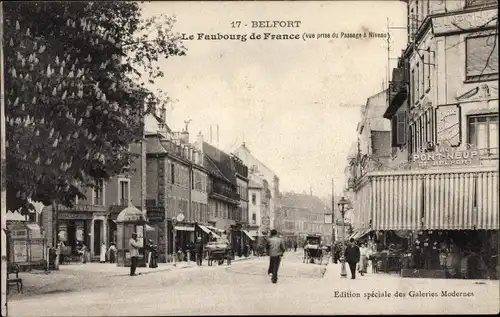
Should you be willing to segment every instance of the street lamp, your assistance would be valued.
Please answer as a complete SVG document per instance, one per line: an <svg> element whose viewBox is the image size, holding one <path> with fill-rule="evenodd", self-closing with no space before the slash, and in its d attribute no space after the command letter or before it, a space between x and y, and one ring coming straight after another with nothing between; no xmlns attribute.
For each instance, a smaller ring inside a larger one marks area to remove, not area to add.
<svg viewBox="0 0 500 317"><path fill-rule="evenodd" d="M341 277L346 278L347 274L345 264L345 258L346 244L345 223L345 207L349 202L343 197L339 200L338 205L341 213L342 219L342 227L343 243L343 247L341 257Z"/></svg>

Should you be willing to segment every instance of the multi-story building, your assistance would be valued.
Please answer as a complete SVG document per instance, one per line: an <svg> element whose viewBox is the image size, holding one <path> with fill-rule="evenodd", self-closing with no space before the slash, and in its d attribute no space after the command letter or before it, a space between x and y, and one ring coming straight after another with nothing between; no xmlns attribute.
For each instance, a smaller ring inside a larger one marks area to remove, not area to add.
<svg viewBox="0 0 500 317"><path fill-rule="evenodd" d="M331 224L325 224L325 214L331 214L331 209L323 203L320 198L309 194L283 193L281 199L281 206L276 215L276 225L282 235L289 239L303 242L307 234L321 234L324 242L328 244L331 242L332 229Z"/></svg>
<svg viewBox="0 0 500 317"><path fill-rule="evenodd" d="M149 223L156 230L148 232L148 238L152 239L155 244L159 245L160 255L160 261L164 261L175 251L180 250L185 251L194 241L196 236L205 236L212 233L207 227L209 218L208 203L208 172L204 165L203 153L196 145L189 142L189 133L186 129L179 133L172 132L162 119L156 118L158 125L150 125L151 130L157 128L157 132L150 131L146 135L147 147L147 212Z"/></svg>
<svg viewBox="0 0 500 317"><path fill-rule="evenodd" d="M119 213L131 203L142 211L145 206L146 184L146 164L145 160L146 146L143 142L130 145L130 151L140 155L132 161L127 172L113 177L106 181L99 179L95 179L95 186L83 189L87 199L76 199L74 206L70 208L55 204L42 208L42 225L49 245L53 245L54 240L62 241L75 252L79 244L84 244L89 248L91 256L94 259L100 256L100 247L103 242L108 246L112 242L116 242L116 225L115 221ZM55 222L58 224L57 233L57 239L53 239Z"/></svg>
<svg viewBox="0 0 500 317"><path fill-rule="evenodd" d="M280 205L279 177L273 171L260 161L253 155L251 153L245 143L244 143L232 152L242 160L245 165L249 167L249 175L255 175L267 181L271 193L271 197L269 201L269 215L261 215L261 225L264 231L268 231L270 228L275 226L275 215Z"/></svg>
<svg viewBox="0 0 500 317"><path fill-rule="evenodd" d="M210 206L211 226L225 231L232 245L233 250L236 254L241 256L244 246L249 240L253 240L246 229L248 222L248 169L241 160L222 151L206 142L203 142L203 152L207 161L207 168L210 172L210 185L208 202Z"/></svg>
<svg viewBox="0 0 500 317"><path fill-rule="evenodd" d="M415 268L438 269L430 245L452 242L461 253L479 249L486 259L487 272L481 272L481 276L498 276L498 263L489 260L498 254L496 246L498 239L498 196L491 193L498 193L498 56L497 43L498 16L496 0L432 1L423 0L408 0L407 4L408 12L408 44L394 70L389 90L387 106L384 117L391 120L391 160L389 164L394 171L371 172L359 179L355 198L361 208L357 211L361 221L357 226L365 233L373 229L378 233L372 237L383 242L390 236L404 237L403 244L425 256L415 258ZM432 259L423 263L422 258Z"/></svg>

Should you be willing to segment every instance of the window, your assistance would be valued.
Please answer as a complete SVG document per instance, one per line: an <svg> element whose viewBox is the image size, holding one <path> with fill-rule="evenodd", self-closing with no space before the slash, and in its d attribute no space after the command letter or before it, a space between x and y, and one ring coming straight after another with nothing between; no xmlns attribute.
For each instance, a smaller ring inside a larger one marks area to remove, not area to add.
<svg viewBox="0 0 500 317"><path fill-rule="evenodd" d="M466 7L485 6L491 5L498 4L498 0L466 0Z"/></svg>
<svg viewBox="0 0 500 317"><path fill-rule="evenodd" d="M256 213L252 213L252 224L256 224Z"/></svg>
<svg viewBox="0 0 500 317"><path fill-rule="evenodd" d="M403 146L406 142L406 113L407 112L403 111L395 114L392 119L392 146L395 147Z"/></svg>
<svg viewBox="0 0 500 317"><path fill-rule="evenodd" d="M432 63L431 60L431 56L430 47L428 47L425 53L424 58L424 74L425 72L424 86L425 92L428 92L430 90L431 86L431 71L430 64Z"/></svg>
<svg viewBox="0 0 500 317"><path fill-rule="evenodd" d="M479 150L480 152L484 152L489 155L494 154L498 155L498 114L491 114L489 115L472 116L468 117L468 143L472 146Z"/></svg>
<svg viewBox="0 0 500 317"><path fill-rule="evenodd" d="M415 70L414 68L411 72L411 94L412 106L415 106L417 99L415 97L417 93L416 86L415 74Z"/></svg>
<svg viewBox="0 0 500 317"><path fill-rule="evenodd" d="M93 189L93 205L104 205L104 181L101 179L99 179L95 181L95 185Z"/></svg>
<svg viewBox="0 0 500 317"><path fill-rule="evenodd" d="M256 194L252 194L252 204L255 205L256 205Z"/></svg>
<svg viewBox="0 0 500 317"><path fill-rule="evenodd" d="M119 180L119 199L118 203L123 206L129 205L128 204L130 200L129 196L130 192L129 180Z"/></svg>
<svg viewBox="0 0 500 317"><path fill-rule="evenodd" d="M174 163L171 163L171 183L174 184L175 184L175 173L176 175L175 171L176 167Z"/></svg>
<svg viewBox="0 0 500 317"><path fill-rule="evenodd" d="M421 65L419 62L418 66L419 76L418 78L419 82L418 84L420 93L420 98L423 98L424 94L425 94L424 85L425 80L424 79L425 74L424 72L425 68L424 67L425 65L423 61L422 61Z"/></svg>
<svg viewBox="0 0 500 317"><path fill-rule="evenodd" d="M497 40L494 38L498 35L496 33L487 35L466 38L466 80L474 81L475 80L481 80L498 78L498 55Z"/></svg>

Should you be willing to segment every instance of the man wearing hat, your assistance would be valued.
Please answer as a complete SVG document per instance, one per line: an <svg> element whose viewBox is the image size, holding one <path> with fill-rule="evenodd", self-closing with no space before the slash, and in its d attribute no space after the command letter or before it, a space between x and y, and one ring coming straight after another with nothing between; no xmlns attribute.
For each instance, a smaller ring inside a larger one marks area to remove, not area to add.
<svg viewBox="0 0 500 317"><path fill-rule="evenodd" d="M137 263L139 255L139 248L142 246L138 243L137 238L137 233L133 232L132 235L131 239L129 241L129 249L131 261L130 274L130 276L134 276L138 275L135 272L137 267Z"/></svg>
<svg viewBox="0 0 500 317"><path fill-rule="evenodd" d="M203 250L204 248L202 240L202 237L197 237L197 240L195 244L196 260L198 266L201 266L202 264L204 250Z"/></svg>

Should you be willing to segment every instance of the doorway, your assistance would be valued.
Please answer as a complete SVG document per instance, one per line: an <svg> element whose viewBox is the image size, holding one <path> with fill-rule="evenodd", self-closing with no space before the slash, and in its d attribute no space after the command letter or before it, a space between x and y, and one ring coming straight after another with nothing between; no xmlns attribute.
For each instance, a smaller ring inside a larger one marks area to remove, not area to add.
<svg viewBox="0 0 500 317"><path fill-rule="evenodd" d="M100 255L101 243L101 234L102 220L94 220L94 227L93 229L94 241L93 245L94 249L94 255L98 256Z"/></svg>

